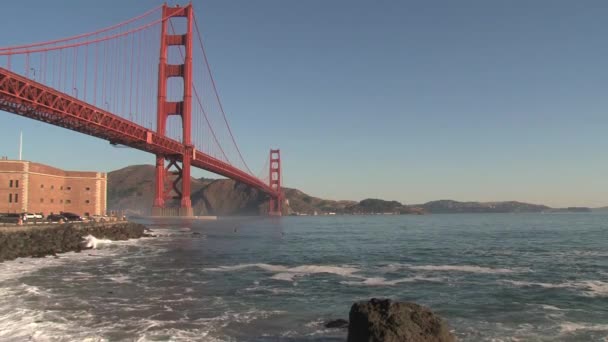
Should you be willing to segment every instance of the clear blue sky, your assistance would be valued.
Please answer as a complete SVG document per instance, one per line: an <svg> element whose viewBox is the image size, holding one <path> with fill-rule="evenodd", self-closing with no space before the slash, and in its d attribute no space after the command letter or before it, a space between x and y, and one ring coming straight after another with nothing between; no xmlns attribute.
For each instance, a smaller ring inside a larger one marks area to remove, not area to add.
<svg viewBox="0 0 608 342"><path fill-rule="evenodd" d="M202 26L210 59L233 129L251 169L260 170L271 145L282 148L285 184L319 197L360 200L369 196L414 203L436 199L477 200L521 200L557 206L578 205L599 206L608 204L608 1L486 1L370 1L336 0L290 1L210 0L195 2L197 16ZM68 1L25 0L2 3L3 17L0 41L2 46L52 39L95 30L140 14L161 2L153 1ZM25 158L69 169L113 170L130 164L153 163L153 156L137 151L110 147L107 142L0 112L0 154L16 158L19 129L25 134Z"/></svg>

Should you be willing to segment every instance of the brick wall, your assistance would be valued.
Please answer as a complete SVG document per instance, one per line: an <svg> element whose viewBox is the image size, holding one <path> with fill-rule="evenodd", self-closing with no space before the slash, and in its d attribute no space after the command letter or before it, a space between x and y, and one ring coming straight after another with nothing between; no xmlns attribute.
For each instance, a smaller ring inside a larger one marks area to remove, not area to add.
<svg viewBox="0 0 608 342"><path fill-rule="evenodd" d="M106 208L106 196L107 178L105 173L76 171L66 171L38 163L15 161L0 161L0 212L28 212L37 213L41 212L46 215L63 211L75 213L79 215L94 215L105 214ZM18 197L19 203L9 203L9 191L21 191ZM19 188L10 188L10 181L19 179Z"/></svg>
<svg viewBox="0 0 608 342"><path fill-rule="evenodd" d="M24 191L25 163L16 161L8 161L2 160L0 163L0 213L18 213L27 210L23 195Z"/></svg>

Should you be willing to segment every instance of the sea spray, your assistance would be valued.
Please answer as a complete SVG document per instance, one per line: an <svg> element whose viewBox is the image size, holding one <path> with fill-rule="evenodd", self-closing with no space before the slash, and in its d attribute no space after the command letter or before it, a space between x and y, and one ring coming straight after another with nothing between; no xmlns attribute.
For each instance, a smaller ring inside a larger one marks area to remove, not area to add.
<svg viewBox="0 0 608 342"><path fill-rule="evenodd" d="M108 244L112 243L112 240L106 239L98 239L92 235L91 236L90 234L83 237L82 246L83 248L96 249L101 245L104 244Z"/></svg>

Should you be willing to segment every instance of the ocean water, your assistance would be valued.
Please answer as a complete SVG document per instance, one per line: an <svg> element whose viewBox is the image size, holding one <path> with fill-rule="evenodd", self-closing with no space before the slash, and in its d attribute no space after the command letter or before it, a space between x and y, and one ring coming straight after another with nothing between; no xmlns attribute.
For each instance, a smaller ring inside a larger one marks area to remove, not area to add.
<svg viewBox="0 0 608 342"><path fill-rule="evenodd" d="M416 302L430 307L448 321L461 341L608 341L608 214L476 214L409 216L356 216L231 219L214 222L177 221L160 223L144 222L160 237L120 242L101 241L95 250L38 259L24 258L0 264L0 341L345 341L346 331L323 328L323 323L330 319L347 318L352 302L373 297L385 297Z"/></svg>

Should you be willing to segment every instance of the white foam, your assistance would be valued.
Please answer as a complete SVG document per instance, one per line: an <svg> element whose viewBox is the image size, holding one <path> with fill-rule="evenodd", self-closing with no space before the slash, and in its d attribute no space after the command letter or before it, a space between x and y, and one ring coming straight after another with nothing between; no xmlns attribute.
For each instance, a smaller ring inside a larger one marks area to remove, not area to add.
<svg viewBox="0 0 608 342"><path fill-rule="evenodd" d="M298 276L303 276L303 274L291 273L277 273L271 277L271 279L287 281L294 281L295 277Z"/></svg>
<svg viewBox="0 0 608 342"><path fill-rule="evenodd" d="M562 311L567 311L564 309L562 309L558 307L550 305L544 304L540 304L540 307L544 309L545 310Z"/></svg>
<svg viewBox="0 0 608 342"><path fill-rule="evenodd" d="M56 257L49 256L42 258L19 258L0 263L0 281L3 281L11 279L19 278L30 273L46 267L53 267L83 260L82 254L74 252L62 253L58 258Z"/></svg>
<svg viewBox="0 0 608 342"><path fill-rule="evenodd" d="M608 282L605 282L597 280L592 280L572 281L561 283L556 283L530 282L524 281L504 280L501 282L523 287L536 287L534 286L545 288L566 288L582 290L582 294L586 296L593 297L604 297L608 296Z"/></svg>
<svg viewBox="0 0 608 342"><path fill-rule="evenodd" d="M591 331L608 331L608 324L596 324L582 323L568 322L564 322L560 324L560 333L570 333L575 332L580 330Z"/></svg>
<svg viewBox="0 0 608 342"><path fill-rule="evenodd" d="M581 256L588 257L586 256L593 257L607 257L608 255L608 251L593 251L581 250L577 250L575 251L571 251L570 255L571 254L577 256Z"/></svg>
<svg viewBox="0 0 608 342"><path fill-rule="evenodd" d="M74 321L66 320L57 312L26 309L18 303L12 303L12 308L6 307L0 308L0 340L5 341L65 341L69 340L88 341L104 341L101 337L97 336L98 332L92 332ZM78 315L80 319L90 319L90 314L84 311L80 311L73 313Z"/></svg>
<svg viewBox="0 0 608 342"><path fill-rule="evenodd" d="M597 280L588 280L577 283L582 287L586 288L585 295L592 297L604 297L608 296L608 282L605 282Z"/></svg>
<svg viewBox="0 0 608 342"><path fill-rule="evenodd" d="M572 283L571 282L556 284L552 283L536 282L521 281L509 280L502 280L501 282L510 284L521 287L531 287L554 288L570 288L574 287Z"/></svg>
<svg viewBox="0 0 608 342"><path fill-rule="evenodd" d="M40 258L31 258L27 257L4 261L0 263L0 282L12 279L16 279L29 274L48 267L54 267L69 264L87 262L90 257L113 257L120 256L126 250L122 248L103 248L93 251L83 252L79 253L75 252L68 252L59 254L56 256L48 256ZM129 254L128 258L132 260L143 256L147 258L152 254L161 254L167 251L167 249L157 247L143 244L141 251L134 254ZM121 247L140 245L142 239L132 239L128 240L111 242L112 244ZM94 277L94 275L87 273L73 272L74 277L66 277L66 280L84 279Z"/></svg>
<svg viewBox="0 0 608 342"><path fill-rule="evenodd" d="M230 266L221 266L214 268L208 268L203 270L208 271L236 271L249 268L260 268L267 271L274 272L280 272L287 271L288 267L278 265L274 265L258 263L256 264L242 264Z"/></svg>
<svg viewBox="0 0 608 342"><path fill-rule="evenodd" d="M296 277L301 277L313 274L333 274L346 277L361 277L353 274L360 271L358 268L341 266L321 265L303 265L289 268L285 266L257 263L259 264L245 264L229 266L222 266L214 268L207 268L206 271L235 271L250 268L258 268L275 274L271 278L276 280L289 281L294 281Z"/></svg>
<svg viewBox="0 0 608 342"><path fill-rule="evenodd" d="M401 278L392 280L388 280L382 277L376 277L366 278L362 281L342 281L341 284L349 285L368 286L393 286L401 283L422 282L426 281L429 282L442 282L446 279L437 277L422 277L416 276L414 277Z"/></svg>
<svg viewBox="0 0 608 342"><path fill-rule="evenodd" d="M428 271L436 271L459 272L477 273L488 274L493 274L512 273L516 272L515 270L503 268L495 268L485 267L470 265L423 265L419 266L413 265L412 265L406 267L413 270Z"/></svg>
<svg viewBox="0 0 608 342"><path fill-rule="evenodd" d="M296 291L292 288L284 288L268 286L263 286L259 285L259 282L254 282L254 286L248 287L243 289L242 291L249 292L268 292L276 295L281 294L294 294Z"/></svg>
<svg viewBox="0 0 608 342"><path fill-rule="evenodd" d="M47 291L43 290L38 287L30 285L24 284L20 284L20 286L19 287L23 289L27 294L38 296L50 297L50 295Z"/></svg>
<svg viewBox="0 0 608 342"><path fill-rule="evenodd" d="M113 240L105 239L98 239L92 235L88 235L83 237L83 244L85 248L90 248L97 249L99 245L100 246L104 244L111 244Z"/></svg>
<svg viewBox="0 0 608 342"><path fill-rule="evenodd" d="M132 282L130 277L126 275L118 275L116 276L112 276L107 278L113 281L113 282L121 284L130 283Z"/></svg>

